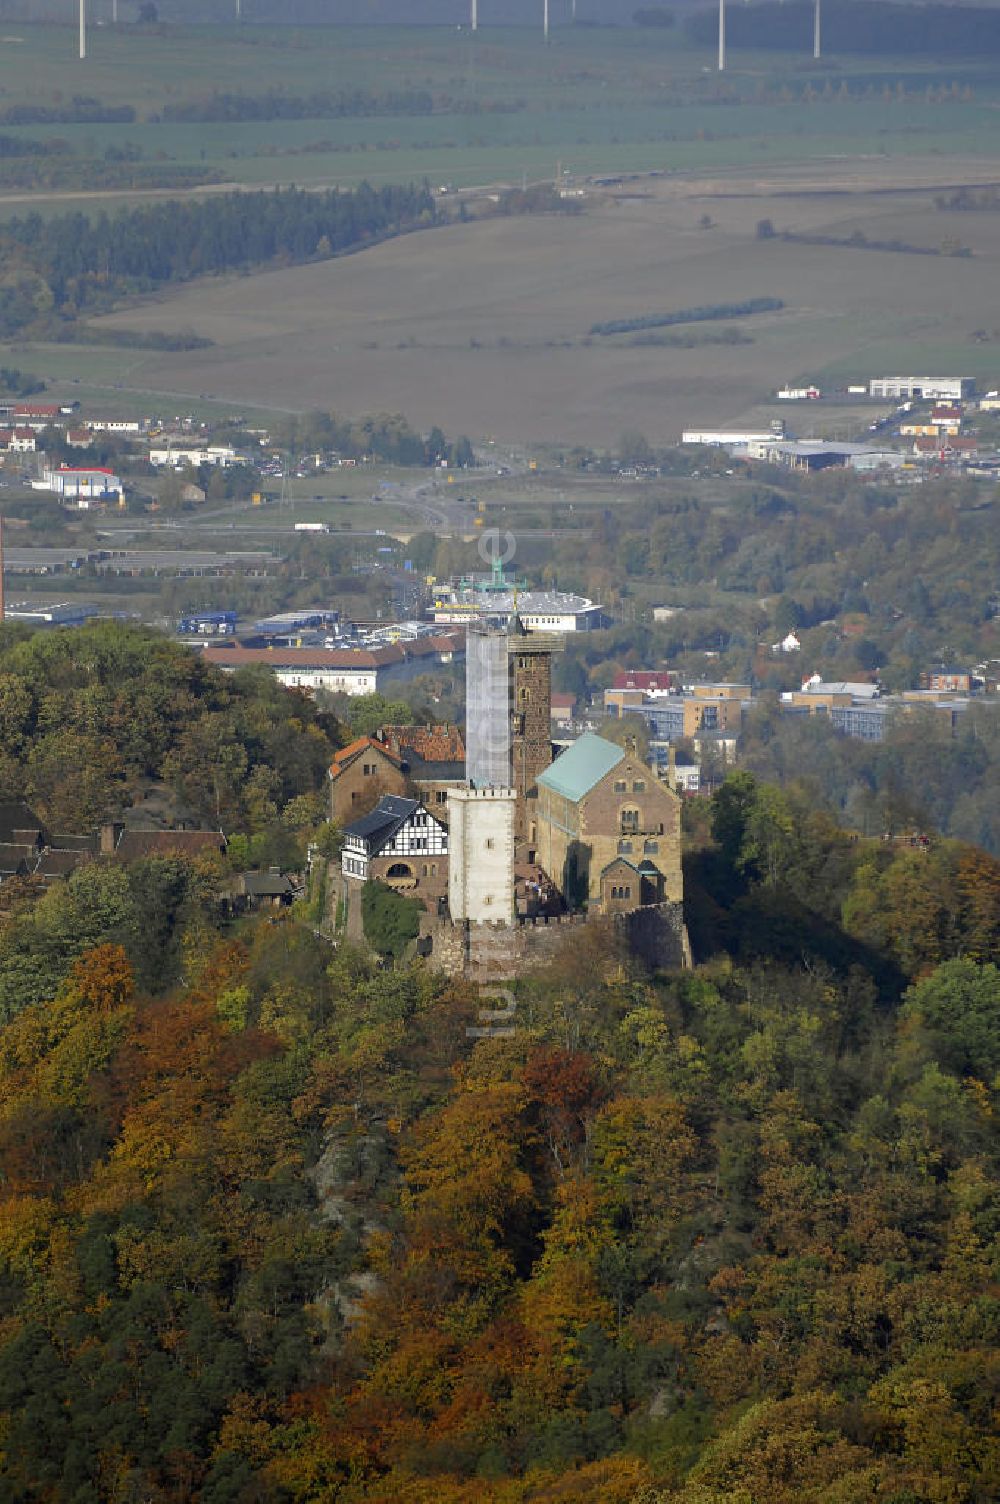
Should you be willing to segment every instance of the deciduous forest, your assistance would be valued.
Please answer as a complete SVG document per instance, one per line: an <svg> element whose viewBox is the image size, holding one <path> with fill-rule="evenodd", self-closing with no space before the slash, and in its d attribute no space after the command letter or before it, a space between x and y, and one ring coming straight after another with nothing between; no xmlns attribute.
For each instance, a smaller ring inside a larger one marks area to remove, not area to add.
<svg viewBox="0 0 1000 1504"><path fill-rule="evenodd" d="M385 969L345 945L333 950L301 917L225 919L211 902L211 872L123 870L115 904L57 883L33 911L4 918L0 945L50 905L76 943L50 955L46 996L10 993L0 1050L0 1499L23 1501L496 1501L598 1501L603 1504L985 1504L999 1494L996 1090L1000 1056L1000 863L970 845L935 839L927 849L847 832L814 801L740 772L688 820L687 915L697 964L689 972L647 974L596 924L545 972L519 982L516 1036L470 1043L475 996L416 962ZM320 746L337 737L290 694L237 678L221 684L172 647L93 629L18 642L4 652L4 695L31 688L24 746L42 745L41 708L117 749L123 767L193 778L205 716L255 743L249 771L226 788L234 825L255 826L246 783L264 768L277 813L316 790ZM144 696L113 734L105 697ZM136 720L156 749L137 750L125 734Z"/></svg>

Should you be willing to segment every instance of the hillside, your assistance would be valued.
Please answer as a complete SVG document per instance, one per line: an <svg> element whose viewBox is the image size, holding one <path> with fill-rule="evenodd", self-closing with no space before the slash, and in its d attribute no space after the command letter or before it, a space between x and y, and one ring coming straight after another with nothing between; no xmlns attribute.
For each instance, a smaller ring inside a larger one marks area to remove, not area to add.
<svg viewBox="0 0 1000 1504"><path fill-rule="evenodd" d="M988 1504L1000 1488L995 1278L1000 864L959 842L914 848L849 837L819 808L739 773L724 785L690 839L686 877L695 969L648 976L596 925L538 979L519 984L516 1037L470 1044L465 1029L477 1006L470 990L414 967L386 972L344 946L334 951L297 917L226 922L191 898L176 919L177 969L137 973L145 952L116 910L53 888L44 901L66 944L47 999L16 1001L0 1033L0 1496L21 1501L231 1501L738 1504ZM82 712L93 692L59 666L34 667L42 703L61 681L64 707ZM272 772L310 730L291 721L255 766ZM147 900L145 927L164 909L145 873L124 876ZM19 913L0 930L5 966L32 915ZM140 693L158 673L156 656L137 675Z"/></svg>

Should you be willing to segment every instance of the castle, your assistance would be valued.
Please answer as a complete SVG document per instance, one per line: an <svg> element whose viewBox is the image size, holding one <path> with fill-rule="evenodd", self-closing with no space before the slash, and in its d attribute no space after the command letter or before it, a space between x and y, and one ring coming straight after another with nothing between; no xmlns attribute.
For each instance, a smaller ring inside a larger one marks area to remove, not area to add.
<svg viewBox="0 0 1000 1504"><path fill-rule="evenodd" d="M384 798L372 813L346 827L342 869L347 912L357 911L360 886L369 874L423 900L419 949L434 965L494 987L548 960L578 924L604 919L625 931L629 945L652 965L680 966L690 959L683 917L679 795L630 750L587 732L553 761L551 737L552 656L562 645L553 635L526 631L515 613L505 628L470 624L466 660L465 780L446 789L446 809L436 821L416 799Z"/></svg>

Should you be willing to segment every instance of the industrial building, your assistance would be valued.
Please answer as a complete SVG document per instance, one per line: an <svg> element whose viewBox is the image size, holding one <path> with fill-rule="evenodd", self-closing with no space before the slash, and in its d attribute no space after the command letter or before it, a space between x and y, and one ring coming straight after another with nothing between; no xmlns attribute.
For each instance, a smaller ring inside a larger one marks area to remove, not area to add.
<svg viewBox="0 0 1000 1504"><path fill-rule="evenodd" d="M975 379L967 377L912 376L894 376L872 379L869 384L869 395L874 398L894 400L933 400L962 401L973 396L975 389Z"/></svg>
<svg viewBox="0 0 1000 1504"><path fill-rule="evenodd" d="M44 470L42 478L31 482L32 489L50 491L84 511L92 506L118 502L122 495L122 482L112 469L104 467L74 467L62 466L58 470Z"/></svg>

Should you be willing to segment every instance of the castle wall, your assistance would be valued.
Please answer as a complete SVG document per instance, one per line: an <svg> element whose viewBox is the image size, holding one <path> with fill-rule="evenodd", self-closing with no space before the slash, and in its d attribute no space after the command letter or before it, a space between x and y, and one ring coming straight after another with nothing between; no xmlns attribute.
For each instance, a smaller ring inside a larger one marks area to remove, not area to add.
<svg viewBox="0 0 1000 1504"><path fill-rule="evenodd" d="M462 976L487 990L545 968L566 945L572 945L589 918L579 913L544 919L520 921L515 925L482 924L469 926L447 919L423 918L419 948L431 967L452 976ZM614 917L614 924L624 936L631 951L651 969L681 968L690 965L690 954L681 904L660 904Z"/></svg>

